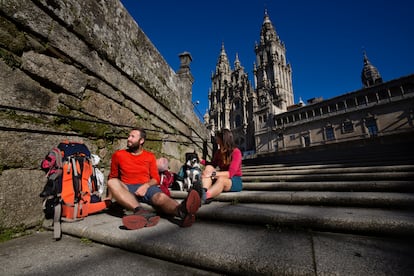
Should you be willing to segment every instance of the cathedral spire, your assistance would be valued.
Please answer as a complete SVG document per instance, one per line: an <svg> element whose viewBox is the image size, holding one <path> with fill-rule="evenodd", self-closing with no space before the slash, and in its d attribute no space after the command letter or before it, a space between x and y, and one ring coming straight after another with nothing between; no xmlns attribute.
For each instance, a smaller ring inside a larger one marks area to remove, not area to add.
<svg viewBox="0 0 414 276"><path fill-rule="evenodd" d="M262 25L260 36L260 43L262 44L266 44L267 42L268 41L277 40L278 37L275 29L272 23L268 14L267 10L265 10L264 15L264 19Z"/></svg>
<svg viewBox="0 0 414 276"><path fill-rule="evenodd" d="M240 59L239 61L238 53L236 53L236 55L234 65L234 69L236 70L240 68L241 66Z"/></svg>
<svg viewBox="0 0 414 276"><path fill-rule="evenodd" d="M220 56L219 60L222 60L227 59L227 56L224 45L224 42L222 42Z"/></svg>
<svg viewBox="0 0 414 276"><path fill-rule="evenodd" d="M362 83L364 87L369 87L376 84L381 83L382 83L382 78L377 68L370 63L367 56L365 50L363 54L364 56L364 62L363 60L364 65L362 70L361 77Z"/></svg>
<svg viewBox="0 0 414 276"><path fill-rule="evenodd" d="M265 9L264 14L264 20L263 24L267 23L271 23L267 10L268 9Z"/></svg>
<svg viewBox="0 0 414 276"><path fill-rule="evenodd" d="M216 73L220 71L225 72L229 72L230 70L230 66L228 58L225 50L224 43L223 41L221 47L220 55L217 62L216 67Z"/></svg>

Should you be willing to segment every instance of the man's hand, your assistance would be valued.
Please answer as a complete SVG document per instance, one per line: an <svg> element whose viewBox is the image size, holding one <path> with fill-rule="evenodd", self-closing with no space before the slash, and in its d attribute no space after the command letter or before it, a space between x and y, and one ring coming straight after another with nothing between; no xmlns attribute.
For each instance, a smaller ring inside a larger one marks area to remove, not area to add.
<svg viewBox="0 0 414 276"><path fill-rule="evenodd" d="M147 191L150 186L148 184L144 184L142 185L137 189L135 193L136 195L141 197L145 196L145 195Z"/></svg>

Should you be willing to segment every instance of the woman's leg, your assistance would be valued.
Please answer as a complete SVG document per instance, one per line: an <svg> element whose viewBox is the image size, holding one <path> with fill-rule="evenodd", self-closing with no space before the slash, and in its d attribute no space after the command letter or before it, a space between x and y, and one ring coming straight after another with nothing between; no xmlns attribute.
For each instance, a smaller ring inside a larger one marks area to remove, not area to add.
<svg viewBox="0 0 414 276"><path fill-rule="evenodd" d="M224 191L229 191L231 188L232 183L230 178L225 177L218 177L215 183L208 189L206 198L213 198L217 196L223 192Z"/></svg>
<svg viewBox="0 0 414 276"><path fill-rule="evenodd" d="M215 169L213 166L209 165L207 165L204 170L202 174L202 182L203 188L208 189L212 186L212 178L211 180L212 172L216 170Z"/></svg>

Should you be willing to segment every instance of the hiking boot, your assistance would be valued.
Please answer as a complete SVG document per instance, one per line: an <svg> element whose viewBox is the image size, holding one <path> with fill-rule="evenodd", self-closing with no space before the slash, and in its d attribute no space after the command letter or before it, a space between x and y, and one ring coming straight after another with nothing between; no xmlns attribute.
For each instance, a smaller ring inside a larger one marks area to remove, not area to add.
<svg viewBox="0 0 414 276"><path fill-rule="evenodd" d="M144 227L150 227L154 226L160 221L160 217L153 213L149 211L142 208L140 208L140 209L134 212L134 214L125 216L122 219L123 225L129 230L135 230L140 229Z"/></svg>
<svg viewBox="0 0 414 276"><path fill-rule="evenodd" d="M153 216L147 219L147 225L146 223L145 227L151 227L157 225L160 220L160 216Z"/></svg>
<svg viewBox="0 0 414 276"><path fill-rule="evenodd" d="M160 216L159 216L152 212L142 208L141 208L133 214L138 215L145 217L147 219L147 223L145 226L145 227L149 227L154 226L160 221Z"/></svg>
<svg viewBox="0 0 414 276"><path fill-rule="evenodd" d="M201 200L200 205L205 203L206 197L206 190L202 185L201 178L198 177L197 181L193 184L193 189L199 194L200 200Z"/></svg>
<svg viewBox="0 0 414 276"><path fill-rule="evenodd" d="M127 230L136 230L145 227L148 221L146 218L140 215L139 215L131 214L133 215L128 215L123 217L122 220L123 224Z"/></svg>
<svg viewBox="0 0 414 276"><path fill-rule="evenodd" d="M181 203L178 207L178 211L179 215L182 219L182 222L181 227L190 227L195 221L195 214L198 210L201 204L200 196L199 195L197 191L192 189L188 194L187 198L182 201Z"/></svg>
<svg viewBox="0 0 414 276"><path fill-rule="evenodd" d="M125 215L124 208L124 207L119 204L119 203L115 201L116 202L111 202L113 203L109 205L106 211L106 213L112 216L118 217L121 218ZM105 202L106 204L106 199Z"/></svg>
<svg viewBox="0 0 414 276"><path fill-rule="evenodd" d="M140 206L138 210L138 208L134 211L134 215L140 215L146 217L147 219L151 217L156 216L156 214L155 213L145 209L141 207Z"/></svg>

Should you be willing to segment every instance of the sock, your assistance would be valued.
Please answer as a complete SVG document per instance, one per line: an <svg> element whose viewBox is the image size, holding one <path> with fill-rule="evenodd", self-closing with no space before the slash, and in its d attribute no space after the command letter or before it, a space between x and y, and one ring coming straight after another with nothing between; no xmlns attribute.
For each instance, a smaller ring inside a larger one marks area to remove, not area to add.
<svg viewBox="0 0 414 276"><path fill-rule="evenodd" d="M211 194L207 189L206 194L206 199L209 199L211 196Z"/></svg>
<svg viewBox="0 0 414 276"><path fill-rule="evenodd" d="M104 201L107 209L112 203L112 201L108 199L107 199L105 200Z"/></svg>
<svg viewBox="0 0 414 276"><path fill-rule="evenodd" d="M176 212L178 216L178 217L183 218L186 216L186 212L185 212L181 209L183 208L182 205L183 207L182 202L181 204L177 206L176 211Z"/></svg>

